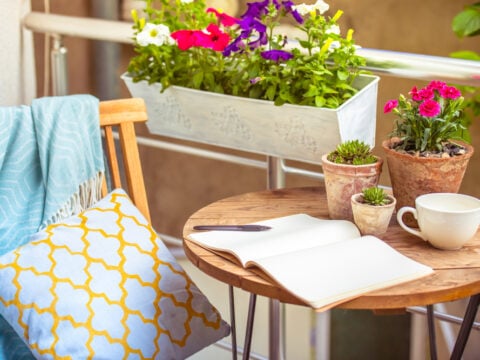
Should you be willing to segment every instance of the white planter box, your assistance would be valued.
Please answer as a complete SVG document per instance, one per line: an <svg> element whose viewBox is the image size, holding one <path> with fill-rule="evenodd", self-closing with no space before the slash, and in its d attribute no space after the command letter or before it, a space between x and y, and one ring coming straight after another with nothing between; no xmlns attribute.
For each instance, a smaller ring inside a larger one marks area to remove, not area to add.
<svg viewBox="0 0 480 360"><path fill-rule="evenodd" d="M357 80L355 85L360 91L336 110L286 104L281 106L276 106L271 102L219 94L173 86L160 94L160 84L149 85L145 81L134 83L127 74L121 76L133 97L139 97L145 100L149 118L147 125L150 133L176 138L290 159L316 163L320 163L322 154L330 151L343 141L357 139L365 141L373 147L375 143L377 93L379 77L362 75Z"/></svg>

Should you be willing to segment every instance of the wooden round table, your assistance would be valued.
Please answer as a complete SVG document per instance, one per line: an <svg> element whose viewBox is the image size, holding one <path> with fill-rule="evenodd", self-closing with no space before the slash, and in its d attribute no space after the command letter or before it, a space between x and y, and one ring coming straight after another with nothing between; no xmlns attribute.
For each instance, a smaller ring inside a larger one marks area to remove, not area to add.
<svg viewBox="0 0 480 360"><path fill-rule="evenodd" d="M265 280L253 272L245 269L191 242L188 237L193 231L193 226L203 224L245 224L300 213L304 213L323 219L329 218L325 191L323 187L309 187L261 191L230 197L213 203L195 212L186 222L183 232L185 253L190 261L203 272L216 279L232 286L237 287L254 294L260 295L286 303L306 305L275 284ZM480 232L460 250L448 251L435 249L422 240L406 232L393 220L386 234L380 237L386 242L404 255L431 267L435 270L433 274L423 278L369 293L341 304L337 307L352 309L370 309L378 311L386 311L421 305L427 305L455 300L475 295L472 299L477 299L480 292ZM476 313L477 307L472 305Z"/></svg>

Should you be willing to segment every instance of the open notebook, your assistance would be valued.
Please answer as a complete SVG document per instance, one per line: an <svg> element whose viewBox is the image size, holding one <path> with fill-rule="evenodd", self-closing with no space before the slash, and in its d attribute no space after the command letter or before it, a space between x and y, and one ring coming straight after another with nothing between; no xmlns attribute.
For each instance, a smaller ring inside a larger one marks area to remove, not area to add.
<svg viewBox="0 0 480 360"><path fill-rule="evenodd" d="M210 231L194 233L188 237L191 241L233 261L246 268L256 268L262 276L273 281L307 304L319 311L326 310L338 304L352 299L368 292L419 278L430 274L434 271L429 267L419 263L403 255L375 236L361 236L357 227L351 222L343 220L324 220L315 218L305 214L297 214L256 223L269 226L271 230L256 232L224 231Z"/></svg>

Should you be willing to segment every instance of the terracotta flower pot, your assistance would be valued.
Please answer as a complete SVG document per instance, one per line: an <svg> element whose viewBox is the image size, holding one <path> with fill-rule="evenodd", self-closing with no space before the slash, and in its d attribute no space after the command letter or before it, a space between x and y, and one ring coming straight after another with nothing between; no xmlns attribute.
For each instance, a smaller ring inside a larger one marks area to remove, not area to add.
<svg viewBox="0 0 480 360"><path fill-rule="evenodd" d="M368 235L381 236L387 231L394 209L395 211L396 199L390 195L387 196L391 203L385 205L375 206L369 204L363 203L363 193L356 193L351 198L351 203L354 221L362 235Z"/></svg>
<svg viewBox="0 0 480 360"><path fill-rule="evenodd" d="M379 157L376 163L365 165L349 165L333 163L327 159L327 153L322 158L322 165L325 183L329 215L331 219L340 219L353 221L353 216L351 206L351 195L361 192L365 188L378 185L379 178L381 173L383 163L383 159Z"/></svg>
<svg viewBox="0 0 480 360"><path fill-rule="evenodd" d="M405 153L397 152L391 148L395 141L387 140L381 144L386 154L386 159L390 176L393 194L397 201L396 208L397 210L404 206L415 207L415 199L419 196L428 193L444 192L453 193L458 192L469 161L474 152L473 146L463 143L460 144L466 148L466 154L445 158L421 157L413 156ZM404 222L411 226L418 226L411 213L404 217Z"/></svg>

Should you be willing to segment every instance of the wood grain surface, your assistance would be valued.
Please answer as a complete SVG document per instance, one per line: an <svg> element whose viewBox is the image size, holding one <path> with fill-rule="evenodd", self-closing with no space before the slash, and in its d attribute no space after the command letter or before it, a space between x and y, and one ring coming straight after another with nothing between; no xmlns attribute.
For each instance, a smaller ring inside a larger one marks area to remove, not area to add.
<svg viewBox="0 0 480 360"><path fill-rule="evenodd" d="M304 213L323 219L329 219L324 187L301 188L270 190L239 195L215 202L195 212L186 223L183 232L185 253L190 261L203 272L220 281L259 295L277 299L286 303L306 305L304 303L275 284L259 277L252 271L244 269L221 257L194 244L188 237L194 231L193 226L203 224L245 224L298 213ZM399 285L371 292L356 299L337 305L342 308L383 310L404 308L409 306L424 305L460 299L480 292L480 232L460 250L453 251L437 250L426 242L406 232L396 223L394 214L388 232L380 238L405 255L435 269L434 274L424 278ZM335 274L319 274L319 276L335 276Z"/></svg>

